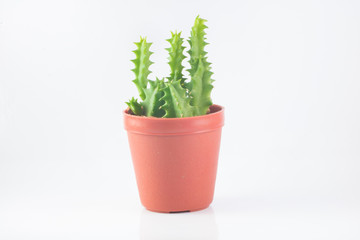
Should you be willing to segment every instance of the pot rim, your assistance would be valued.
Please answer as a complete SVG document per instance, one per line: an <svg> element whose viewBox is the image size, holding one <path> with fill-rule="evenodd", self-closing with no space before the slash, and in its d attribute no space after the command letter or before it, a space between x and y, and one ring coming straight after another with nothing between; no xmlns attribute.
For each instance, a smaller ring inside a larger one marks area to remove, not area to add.
<svg viewBox="0 0 360 240"><path fill-rule="evenodd" d="M129 132L140 134L151 135L183 135L213 131L220 128L224 125L224 107L219 105L214 104L210 106L210 113L204 115L191 117L177 118L160 118L154 117L140 116L129 114L129 108L123 111L124 119L124 125L125 129Z"/></svg>
<svg viewBox="0 0 360 240"><path fill-rule="evenodd" d="M142 119L147 119L163 121L173 121L177 120L178 121L182 119L189 119L204 118L209 116L210 115L222 114L224 111L225 107L216 104L212 104L209 108L219 108L216 111L208 113L204 115L194 116L190 117L174 118L168 118L152 117L134 115L129 113L129 107L123 111L123 114L127 116Z"/></svg>

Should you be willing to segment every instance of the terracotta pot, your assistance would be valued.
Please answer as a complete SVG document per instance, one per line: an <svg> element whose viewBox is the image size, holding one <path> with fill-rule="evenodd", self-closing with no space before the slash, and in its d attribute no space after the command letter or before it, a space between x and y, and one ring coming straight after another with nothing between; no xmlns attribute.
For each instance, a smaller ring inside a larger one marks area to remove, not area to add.
<svg viewBox="0 0 360 240"><path fill-rule="evenodd" d="M224 123L224 108L218 105L211 105L209 114L195 117L179 118L162 118L146 117L131 115L126 109L124 112L124 124L125 128L128 132L128 138L141 202L147 210L158 212L173 212L194 211L207 208L213 200L214 189L217 169L218 156L221 136L221 130Z"/></svg>

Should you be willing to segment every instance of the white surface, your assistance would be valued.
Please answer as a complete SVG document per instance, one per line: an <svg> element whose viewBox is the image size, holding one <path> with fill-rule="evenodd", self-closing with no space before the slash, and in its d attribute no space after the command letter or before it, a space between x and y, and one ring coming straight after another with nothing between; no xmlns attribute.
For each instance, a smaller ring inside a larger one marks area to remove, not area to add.
<svg viewBox="0 0 360 240"><path fill-rule="evenodd" d="M360 1L167 1L20 1L0 0L0 239L104 239L259 239L359 239L360 213L360 15ZM124 101L137 94L131 73L134 44L141 34L153 42L153 72L160 77L167 76L166 48L170 30L182 30L186 39L196 14L208 19L209 60L213 63L215 83L213 101L226 107L226 124L224 128L214 203L210 209L194 213L166 215L147 212L140 205L125 132L122 123L121 111L125 108Z"/></svg>

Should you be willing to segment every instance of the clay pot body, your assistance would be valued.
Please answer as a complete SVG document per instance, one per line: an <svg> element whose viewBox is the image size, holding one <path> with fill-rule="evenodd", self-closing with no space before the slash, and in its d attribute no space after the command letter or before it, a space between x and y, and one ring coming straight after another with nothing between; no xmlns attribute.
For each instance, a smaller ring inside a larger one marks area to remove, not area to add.
<svg viewBox="0 0 360 240"><path fill-rule="evenodd" d="M137 183L141 202L145 208L151 211L160 212L171 212L194 211L203 209L208 207L213 199L217 168L221 134L221 130L224 123L224 108L218 105L211 105L209 114L201 116L184 118L160 118L137 116L131 115L126 109L124 113L124 126L128 133L128 137Z"/></svg>

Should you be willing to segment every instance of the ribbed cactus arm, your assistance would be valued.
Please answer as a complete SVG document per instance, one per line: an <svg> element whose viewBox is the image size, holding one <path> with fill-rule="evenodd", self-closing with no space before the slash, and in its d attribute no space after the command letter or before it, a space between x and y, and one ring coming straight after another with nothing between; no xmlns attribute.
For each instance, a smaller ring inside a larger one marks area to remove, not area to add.
<svg viewBox="0 0 360 240"><path fill-rule="evenodd" d="M136 115L142 115L143 113L143 111L140 103L138 103L137 98L136 100L133 96L131 100L130 98L129 102L126 102L126 103L132 112Z"/></svg>
<svg viewBox="0 0 360 240"><path fill-rule="evenodd" d="M207 27L205 24L206 20L201 18L198 15L195 20L194 25L191 30L190 34L190 38L188 41L190 45L190 49L188 52L190 56L190 61L189 59L190 67L191 67L189 71L191 76L195 73L197 68L198 60L205 57L207 53L204 49L205 47L208 43L205 42L205 30Z"/></svg>
<svg viewBox="0 0 360 240"><path fill-rule="evenodd" d="M181 32L177 33L176 31L175 33L171 32L171 38L166 40L170 43L170 48L166 48L166 49L169 53L168 63L170 67L171 71L170 76L167 80L172 81L180 80L180 84L183 85L185 79L182 72L183 68L182 62L185 58L185 56L183 52L185 48L183 45L183 38L181 38Z"/></svg>
<svg viewBox="0 0 360 240"><path fill-rule="evenodd" d="M161 103L160 98L161 98L163 94L161 88L162 90L162 87L163 81L158 80L154 81L149 80L149 83L150 87L146 89L144 89L145 99L141 104L143 107L144 114L147 116L161 117L161 113L160 109Z"/></svg>
<svg viewBox="0 0 360 240"><path fill-rule="evenodd" d="M191 99L191 104L194 108L194 115L205 115L212 103L211 98L211 92L213 88L211 76L212 74L210 64L207 60L206 54L208 53L204 49L207 44L205 41L205 31L203 31L207 28L205 25L205 20L197 17L191 31L191 34L189 42L190 44L190 50L188 51L190 55L190 68L189 72L191 77L191 81L187 85Z"/></svg>
<svg viewBox="0 0 360 240"><path fill-rule="evenodd" d="M172 82L167 82L165 83L165 87L163 89L164 94L162 98L160 100L164 102L164 103L161 107L165 112L164 118L174 118L189 117L193 116L193 108L190 104L190 99L186 97L186 90L180 85L180 81L174 81Z"/></svg>
<svg viewBox="0 0 360 240"><path fill-rule="evenodd" d="M150 55L154 53L150 51L150 47L152 43L148 43L146 42L146 38L140 38L140 42L135 43L137 47L137 49L133 51L137 57L131 61L135 64L135 68L131 70L135 73L135 78L133 81L135 84L139 92L139 94L142 100L146 99L145 98L145 95L144 90L147 86L148 82L148 75L152 72L149 70L149 66L154 63L150 61Z"/></svg>
<svg viewBox="0 0 360 240"><path fill-rule="evenodd" d="M206 114L209 108L212 104L211 96L211 92L213 88L211 77L212 73L210 70L210 64L200 58L198 62L198 67L196 73L192 77L191 85L192 89L190 93L191 99L191 105L195 107L193 108L195 116L202 115Z"/></svg>

